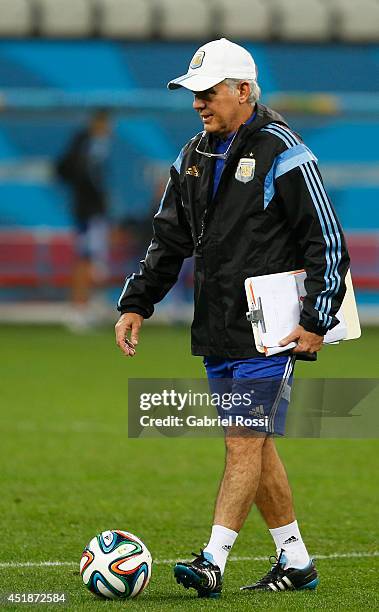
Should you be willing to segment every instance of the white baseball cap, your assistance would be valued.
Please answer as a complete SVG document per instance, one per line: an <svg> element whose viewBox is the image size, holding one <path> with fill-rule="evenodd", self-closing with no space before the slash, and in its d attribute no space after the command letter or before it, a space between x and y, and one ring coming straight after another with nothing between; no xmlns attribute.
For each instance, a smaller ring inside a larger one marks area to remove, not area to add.
<svg viewBox="0 0 379 612"><path fill-rule="evenodd" d="M228 78L256 80L257 76L257 71L255 63L250 53L241 46L230 41L224 38L210 42L200 47L194 55L190 63L187 73L171 81L167 84L168 89L175 89L180 87L184 87L192 91L204 91L210 88Z"/></svg>

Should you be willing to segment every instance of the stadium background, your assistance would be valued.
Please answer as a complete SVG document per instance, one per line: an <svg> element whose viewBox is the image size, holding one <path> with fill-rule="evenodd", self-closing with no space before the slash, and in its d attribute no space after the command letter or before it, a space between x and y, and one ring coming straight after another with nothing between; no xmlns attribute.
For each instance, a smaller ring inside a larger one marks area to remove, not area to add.
<svg viewBox="0 0 379 612"><path fill-rule="evenodd" d="M114 226L123 230L113 242L108 299L110 305L115 303L124 274L134 271L148 244L152 213L157 208L169 167L186 141L201 128L192 108L190 92L167 93L164 85L171 77L183 71L199 42L40 39L0 40L0 319L12 320L19 315L15 303L27 301L30 307L21 313L33 320L62 320L72 264L72 242L69 194L54 173L54 164L71 138L94 108L101 106L111 108L114 133L108 179L110 207ZM352 268L362 320L377 323L379 314L379 210L377 205L379 181L377 140L379 136L379 46L375 44L317 43L241 40L256 58L263 95L262 100L283 113L319 159L326 186L346 232L352 256ZM161 317L190 320L192 295L189 262L178 285L157 310Z"/></svg>
<svg viewBox="0 0 379 612"><path fill-rule="evenodd" d="M379 310L379 227L378 196L379 78L378 1L361 0L358 9L351 0L223 1L181 1L77 0L0 0L0 309L3 383L0 390L1 405L2 461L0 510L5 530L14 535L3 544L0 565L4 581L1 590L67 590L76 610L97 607L79 587L76 560L88 538L101 529L120 527L137 532L149 545L157 562L152 585L143 600L144 609L190 609L197 604L172 585L169 560L188 553L207 538L212 503L223 453L221 440L127 440L126 407L127 377L202 377L201 361L189 356L189 329L175 324L190 319L192 306L191 263L186 266L177 287L158 308L156 319L146 324L137 359L125 363L113 346L111 321L116 317L114 306L125 274L134 270L148 243L152 210L159 205L158 193L180 148L201 127L191 108L191 95L184 92L167 93L164 85L172 77L183 73L193 52L203 42L222 34L246 45L257 61L264 102L282 112L318 157L328 191L346 231L352 256L352 270L361 318L365 326L362 340L338 347L338 357L326 349L315 366L299 366L299 376L376 377ZM279 444L295 488L298 511L310 548L319 554L324 586L312 600L312 609L370 608L376 596L375 564L375 467L377 460L377 440L285 440ZM108 325L79 337L57 324L64 322L72 262L72 241L68 194L54 176L53 164L76 129L100 106L111 108L114 132L109 193L115 235L111 258L112 273L106 293ZM266 566L262 556L271 551L269 540L255 514L238 541L221 609L247 609L238 598L238 587L252 570L259 574ZM309 609L309 602L286 596L287 610ZM253 604L258 609L282 609L264 596ZM112 9L123 13L111 29L104 12ZM239 19L230 19L230 4Z"/></svg>

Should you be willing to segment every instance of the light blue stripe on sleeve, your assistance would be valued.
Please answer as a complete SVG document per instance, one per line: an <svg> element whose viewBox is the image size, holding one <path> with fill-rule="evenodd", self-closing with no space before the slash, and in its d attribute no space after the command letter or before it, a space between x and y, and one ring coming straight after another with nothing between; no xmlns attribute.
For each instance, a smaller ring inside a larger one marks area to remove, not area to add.
<svg viewBox="0 0 379 612"><path fill-rule="evenodd" d="M180 173L181 166L184 154L184 149L182 149L179 154L177 158L173 164L173 167L178 171L176 172Z"/></svg>
<svg viewBox="0 0 379 612"><path fill-rule="evenodd" d="M275 192L274 179L274 175L275 165L276 161L275 160L271 168L266 176L264 184L264 209L266 209L273 197Z"/></svg>
<svg viewBox="0 0 379 612"><path fill-rule="evenodd" d="M338 268L341 260L341 238L336 219L324 188L315 168L315 164L307 160L299 166L302 172L319 219L325 242L325 248L326 270L324 275L325 287L319 295L314 308L318 310L320 322L327 327L331 324L332 318L329 314L333 297L337 293L341 283L341 279ZM288 152L296 148L299 143L298 139L287 127L273 123L262 129L273 134L278 137L289 147ZM273 179L276 159L266 178L267 184L267 197L269 198L265 207L268 205L274 194Z"/></svg>
<svg viewBox="0 0 379 612"><path fill-rule="evenodd" d="M172 165L176 170L179 175L181 168L181 166L184 154L184 147L180 152L178 156ZM157 212L154 217L156 217L161 213L166 195L168 189L170 185L171 179L169 179L167 183L166 187L160 202L160 205Z"/></svg>
<svg viewBox="0 0 379 612"><path fill-rule="evenodd" d="M307 162L312 161L317 162L317 159L313 154L304 144L299 144L284 151L279 157L278 155L275 171L275 179L279 177L293 169Z"/></svg>
<svg viewBox="0 0 379 612"><path fill-rule="evenodd" d="M275 194L275 187L274 183L276 179L293 169L311 161L317 162L317 158L313 154L304 144L298 144L292 147L291 147L278 156L274 161L270 170L266 176L264 186L264 208L265 210Z"/></svg>
<svg viewBox="0 0 379 612"><path fill-rule="evenodd" d="M134 279L136 275L133 273L132 275L128 277L125 283L119 299L118 302L118 306L121 307L121 303L124 296L126 292L130 281Z"/></svg>
<svg viewBox="0 0 379 612"><path fill-rule="evenodd" d="M158 216L161 213L166 195L171 182L171 178L169 178L165 188L164 192L162 196L158 210L154 216L154 218Z"/></svg>

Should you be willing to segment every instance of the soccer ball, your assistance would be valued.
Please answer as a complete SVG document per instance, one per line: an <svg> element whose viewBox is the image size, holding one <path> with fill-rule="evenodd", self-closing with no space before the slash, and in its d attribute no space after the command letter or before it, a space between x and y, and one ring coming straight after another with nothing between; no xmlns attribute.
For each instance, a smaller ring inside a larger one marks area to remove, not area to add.
<svg viewBox="0 0 379 612"><path fill-rule="evenodd" d="M134 598L146 588L151 576L152 556L142 541L138 537L128 532L119 530L103 531L91 540L83 552L80 563L80 572L85 586L94 594L110 599L121 599Z"/></svg>

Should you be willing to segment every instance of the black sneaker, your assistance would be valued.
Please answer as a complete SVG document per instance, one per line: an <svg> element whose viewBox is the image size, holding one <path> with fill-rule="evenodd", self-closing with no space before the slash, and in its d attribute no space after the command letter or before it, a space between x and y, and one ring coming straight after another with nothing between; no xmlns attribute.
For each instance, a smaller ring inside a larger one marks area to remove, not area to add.
<svg viewBox="0 0 379 612"><path fill-rule="evenodd" d="M201 550L200 555L196 556L194 560L188 563L178 562L174 567L174 575L177 582L187 588L192 588L196 589L198 593L198 597L207 598L216 598L220 597L222 588L222 580L221 571L219 567L213 563L213 556L209 553L205 553Z"/></svg>
<svg viewBox="0 0 379 612"><path fill-rule="evenodd" d="M296 568L289 568L283 569L286 563L285 552L282 548L279 558L275 557L270 557L270 563L273 558L271 570L261 579L257 582L249 586L240 587L240 590L256 590L277 591L311 589L315 589L319 582L318 575L313 560L304 568L300 569Z"/></svg>

